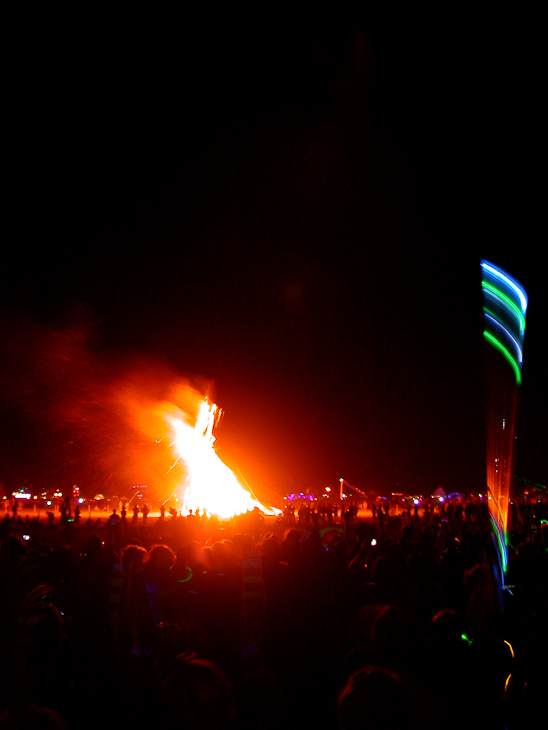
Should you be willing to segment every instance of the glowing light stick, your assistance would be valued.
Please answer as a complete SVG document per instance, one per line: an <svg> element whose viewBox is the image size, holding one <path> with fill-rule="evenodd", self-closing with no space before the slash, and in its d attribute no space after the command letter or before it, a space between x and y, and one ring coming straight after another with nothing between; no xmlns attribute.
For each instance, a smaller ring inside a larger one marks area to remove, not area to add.
<svg viewBox="0 0 548 730"><path fill-rule="evenodd" d="M519 324L520 333L523 334L525 327L525 318L521 311L511 299L491 284L485 281L482 281L482 286L484 290L484 296L491 294L493 299L497 302L498 305L504 307L512 312L515 316Z"/></svg>
<svg viewBox="0 0 548 730"><path fill-rule="evenodd" d="M481 266L485 273L489 274L498 280L502 282L513 291L520 301L521 311L525 317L528 301L525 291L510 277L501 270L493 266L486 261L482 261Z"/></svg>
<svg viewBox="0 0 548 730"><path fill-rule="evenodd" d="M484 340L486 344L485 372L486 394L486 435L488 503L492 532L499 560L500 578L503 585L508 563L508 529L509 507L513 489L513 467L514 446L523 359L523 343L525 328L525 318L528 302L524 289L510 275L489 262L481 261L482 289L484 304ZM509 379L508 364L514 377Z"/></svg>

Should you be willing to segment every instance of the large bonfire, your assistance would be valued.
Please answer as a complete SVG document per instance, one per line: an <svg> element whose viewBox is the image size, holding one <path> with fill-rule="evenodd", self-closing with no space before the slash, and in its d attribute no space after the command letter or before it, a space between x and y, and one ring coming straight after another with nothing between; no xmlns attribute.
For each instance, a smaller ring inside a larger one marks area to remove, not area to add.
<svg viewBox="0 0 548 730"><path fill-rule="evenodd" d="M199 508L208 514L226 518L258 508L266 514L276 514L280 511L262 503L216 454L213 430L218 423L221 412L204 394L211 385L202 381L191 383L162 362L132 353L131 360L122 355L115 359L102 358L88 347L89 333L85 327L23 331L17 326L6 332L13 344L10 353L10 377L0 378L0 397L13 404L40 434L41 451L36 458L42 484L45 480L64 490L67 484L79 484L87 492L125 495L130 485L147 485L147 499L164 503L173 497L184 514Z"/></svg>
<svg viewBox="0 0 548 730"><path fill-rule="evenodd" d="M205 510L208 515L216 515L223 520L257 508L269 515L279 514L280 510L267 506L259 501L250 490L241 484L234 473L219 457L214 448L213 429L221 413L217 406L204 400L200 406L195 425L191 426L182 417L171 414L166 416L173 432L173 440L172 444L178 458L184 462L185 476L181 489L182 493L183 515L191 511Z"/></svg>

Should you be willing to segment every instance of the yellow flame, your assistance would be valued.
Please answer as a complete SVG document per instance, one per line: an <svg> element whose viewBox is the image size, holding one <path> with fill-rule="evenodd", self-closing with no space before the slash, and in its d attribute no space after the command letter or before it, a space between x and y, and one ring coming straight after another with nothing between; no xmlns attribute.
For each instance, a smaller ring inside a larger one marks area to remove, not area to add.
<svg viewBox="0 0 548 730"><path fill-rule="evenodd" d="M226 519L251 511L256 507L266 514L271 515L280 514L280 509L266 507L249 492L238 480L234 473L218 456L213 447L215 440L213 429L218 410L216 405L203 401L200 406L195 426L192 427L180 419L169 415L168 420L173 428L174 436L173 444L179 456L184 462L187 468L183 501L183 514L188 514L189 510L205 509L208 515L215 515L222 519Z"/></svg>

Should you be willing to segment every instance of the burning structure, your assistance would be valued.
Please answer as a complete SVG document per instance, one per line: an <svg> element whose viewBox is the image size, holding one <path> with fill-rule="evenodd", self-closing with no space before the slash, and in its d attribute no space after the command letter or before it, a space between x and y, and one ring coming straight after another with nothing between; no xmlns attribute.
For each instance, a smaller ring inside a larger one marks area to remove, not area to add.
<svg viewBox="0 0 548 730"><path fill-rule="evenodd" d="M90 498L99 493L109 500L134 498L154 504L166 503L173 496L179 510L205 510L207 514L226 518L258 508L266 514L276 514L280 511L263 504L217 455L213 430L220 422L223 412L206 397L211 384L199 379L188 380L159 359L128 353L112 357L96 351L92 345L93 331L77 324L64 329L30 327L21 329L16 322L8 332L10 349L3 362L11 365L0 380L0 398L20 415L18 429L25 437L12 440L20 445L19 451L13 455L7 481L11 491L40 494L46 490L67 493L68 485L78 484L83 496ZM31 462L22 484L16 478L24 462Z"/></svg>
<svg viewBox="0 0 548 730"><path fill-rule="evenodd" d="M183 512L205 510L207 514L227 518L258 508L266 514L272 515L279 514L280 510L262 504L252 493L249 487L244 487L238 480L235 474L217 455L214 448L213 428L220 420L222 412L215 404L210 404L206 398L200 405L196 422L193 428L182 416L168 415L167 419L173 431L173 446L179 459L184 462L185 476L181 486L182 496Z"/></svg>

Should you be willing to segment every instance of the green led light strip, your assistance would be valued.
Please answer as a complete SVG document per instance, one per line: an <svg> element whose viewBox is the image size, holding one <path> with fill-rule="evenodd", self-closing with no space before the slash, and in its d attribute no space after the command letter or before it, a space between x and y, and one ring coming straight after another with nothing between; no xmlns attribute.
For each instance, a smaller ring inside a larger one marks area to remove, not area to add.
<svg viewBox="0 0 548 730"><path fill-rule="evenodd" d="M525 319L521 311L515 304L512 300L499 290L495 287L484 280L482 280L482 286L488 290L507 304L515 313L517 317L520 324L520 332L523 333L525 329Z"/></svg>
<svg viewBox="0 0 548 730"><path fill-rule="evenodd" d="M495 348L499 350L511 365L515 372L516 379L517 385L521 385L521 373L519 367L517 363L508 350L494 337L488 332L484 330L483 334L485 339L487 339Z"/></svg>

